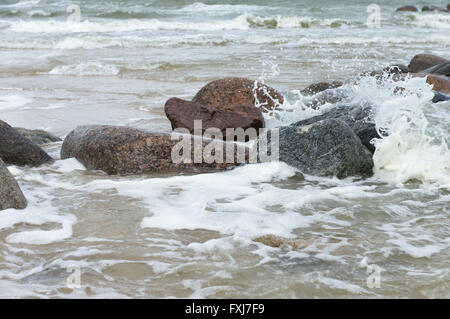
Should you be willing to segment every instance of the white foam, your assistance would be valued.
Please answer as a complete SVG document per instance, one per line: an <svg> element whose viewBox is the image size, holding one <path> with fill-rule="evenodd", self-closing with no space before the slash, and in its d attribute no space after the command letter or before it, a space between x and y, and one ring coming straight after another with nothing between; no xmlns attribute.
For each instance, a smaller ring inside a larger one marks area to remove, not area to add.
<svg viewBox="0 0 450 319"><path fill-rule="evenodd" d="M0 99L0 110L10 110L19 109L33 101L33 99L19 95L8 95L6 96L1 96Z"/></svg>
<svg viewBox="0 0 450 319"><path fill-rule="evenodd" d="M120 68L115 65L108 64L104 64L99 62L88 62L86 63L82 63L78 64L57 66L50 71L49 74L56 75L74 75L78 76L91 75L116 75L120 73Z"/></svg>

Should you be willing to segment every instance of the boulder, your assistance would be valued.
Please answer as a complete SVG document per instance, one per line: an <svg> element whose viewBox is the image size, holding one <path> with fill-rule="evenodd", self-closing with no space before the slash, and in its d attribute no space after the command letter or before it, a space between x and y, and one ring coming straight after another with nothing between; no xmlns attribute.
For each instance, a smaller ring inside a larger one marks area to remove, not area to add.
<svg viewBox="0 0 450 319"><path fill-rule="evenodd" d="M431 74L427 76L427 78L426 82L432 85L433 85L433 90L436 91L447 94L450 93L450 78L445 76Z"/></svg>
<svg viewBox="0 0 450 319"><path fill-rule="evenodd" d="M380 137L376 129L375 123L372 118L371 109L367 107L363 107L359 106L355 107L350 107L345 105L341 105L330 110L320 115L316 116L295 123L298 126L309 125L327 119L336 119L345 122L355 133L359 138L364 146L373 153L375 151L375 147L369 142L374 138L378 138Z"/></svg>
<svg viewBox="0 0 450 319"><path fill-rule="evenodd" d="M435 55L429 54L419 54L415 56L414 56L409 65L408 66L410 70L412 73L416 73L432 67L437 65L449 62L447 59Z"/></svg>
<svg viewBox="0 0 450 319"><path fill-rule="evenodd" d="M301 94L305 96L314 95L320 92L330 89L340 87L344 84L340 81L335 81L330 83L328 82L321 82L312 84L306 88L299 92L301 93Z"/></svg>
<svg viewBox="0 0 450 319"><path fill-rule="evenodd" d="M50 133L43 130L34 130L16 127L14 128L23 136L31 140L35 143L39 145L52 143L54 142L63 141L60 138Z"/></svg>
<svg viewBox="0 0 450 319"><path fill-rule="evenodd" d="M238 105L259 106L263 112L274 109L279 105L284 103L284 97L274 89L262 83L244 78L225 78L210 82L198 91L192 101L200 104L217 108L221 108L234 105ZM255 98L255 92L259 103L257 104Z"/></svg>
<svg viewBox="0 0 450 319"><path fill-rule="evenodd" d="M265 127L264 118L259 108L251 105L229 105L219 108L212 106L207 106L191 101L187 101L177 98L171 98L166 103L164 108L166 115L170 121L173 129L180 128L187 128L191 134L194 134L194 120L202 120L202 129L199 133L203 135L206 129L211 128L218 128L222 133L224 139L226 139L226 128L241 128L245 130L249 128L254 128L258 134L260 128Z"/></svg>
<svg viewBox="0 0 450 319"><path fill-rule="evenodd" d="M298 169L303 173L320 176L335 176L339 178L343 178L356 175L366 176L372 174L373 165L372 154L362 143L351 127L341 120L333 119L325 119L308 125L304 125L297 123L279 129L279 160ZM273 131L268 138L268 148L271 152Z"/></svg>
<svg viewBox="0 0 450 319"><path fill-rule="evenodd" d="M419 10L414 6L409 5L405 5L405 6L400 7L396 9L397 12L401 11L416 12Z"/></svg>
<svg viewBox="0 0 450 319"><path fill-rule="evenodd" d="M27 206L27 202L19 186L16 181L7 168L4 162L0 158L0 210L4 210L10 208L19 209L23 209Z"/></svg>
<svg viewBox="0 0 450 319"><path fill-rule="evenodd" d="M10 164L22 166L28 165L33 166L38 166L45 163L53 162L53 159L43 150L37 145L29 139L23 136L8 124L0 120L0 156L6 164Z"/></svg>
<svg viewBox="0 0 450 319"><path fill-rule="evenodd" d="M105 125L101 126L79 126L67 135L63 143L61 151L61 159L74 157L88 169L95 170L101 170L111 175L117 174L122 175L137 174L141 173L180 170L192 168L197 169L226 169L240 164L244 161L237 158L237 150L247 149L234 143L226 143L222 141L193 136L188 134L177 134L178 138L171 139L171 133L161 133L126 127ZM214 162L209 163L201 157L198 161L195 156L195 144L204 147L222 147L223 153L218 163ZM186 138L191 147L185 152L176 146L182 141L181 137ZM172 160L172 150L178 154L188 156L186 162ZM231 163L226 163L227 145L232 145ZM248 158L246 153L245 159Z"/></svg>
<svg viewBox="0 0 450 319"><path fill-rule="evenodd" d="M450 77L450 62L445 63L441 64L440 64L426 69L420 72L423 73L430 74L443 75L449 77Z"/></svg>

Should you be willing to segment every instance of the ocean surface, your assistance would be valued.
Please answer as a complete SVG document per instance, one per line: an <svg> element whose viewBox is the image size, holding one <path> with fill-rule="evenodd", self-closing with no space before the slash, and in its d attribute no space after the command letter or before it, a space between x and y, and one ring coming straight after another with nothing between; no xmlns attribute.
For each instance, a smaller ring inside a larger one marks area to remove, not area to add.
<svg viewBox="0 0 450 319"><path fill-rule="evenodd" d="M390 136L376 141L374 176L368 179L352 178L342 179L307 176L280 162L244 166L229 171L203 174L164 174L117 177L87 170L73 158L34 168L9 166L29 202L27 209L0 211L0 297L7 298L336 298L450 298L450 227L449 222L450 174L449 134L450 130L450 102L431 104L433 93L422 78L407 79L402 94L393 94L398 84L388 80L380 84L372 78L362 78L357 85L350 81L343 88L349 95L348 104L371 103L377 127L389 130ZM170 96L191 99L206 82L233 75L262 81L283 93L287 100L280 111L264 115L270 128L313 116L335 106L328 104L317 110L309 109L299 91L317 81L354 80L363 71L377 70L395 63L407 64L414 55L425 52L450 58L450 13L395 13L395 8L406 4L447 6L445 1L333 1L329 0L285 1L101 1L1 0L0 5L0 118L13 126L47 130L62 138L79 124L125 125L159 131L170 131L170 124L164 114L163 105ZM308 245L303 249L272 248L251 240L266 233L304 241ZM372 2L380 6L380 28L371 28L366 24ZM59 159L60 142L44 147L54 157ZM79 271L79 286L70 286L71 277ZM373 275L378 275L379 287L371 285Z"/></svg>

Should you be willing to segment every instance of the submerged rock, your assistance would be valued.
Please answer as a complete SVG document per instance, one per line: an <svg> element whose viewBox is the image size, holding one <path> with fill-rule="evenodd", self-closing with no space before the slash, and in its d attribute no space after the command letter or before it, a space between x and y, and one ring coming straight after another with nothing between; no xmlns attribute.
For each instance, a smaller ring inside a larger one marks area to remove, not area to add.
<svg viewBox="0 0 450 319"><path fill-rule="evenodd" d="M191 134L194 134L194 120L201 120L202 128L200 132L202 136L206 129L211 128L218 128L222 133L223 139L226 139L226 128L241 128L245 130L249 128L254 128L258 134L260 128L264 128L264 118L260 110L254 106L250 105L232 105L219 108L212 106L206 106L198 103L175 98L171 98L166 102L164 110L174 129L179 128L187 128Z"/></svg>
<svg viewBox="0 0 450 319"><path fill-rule="evenodd" d="M318 93L326 90L335 88L343 86L343 82L339 81L334 81L330 83L328 82L321 82L312 84L306 88L299 92L303 95L306 96L310 95L314 95Z"/></svg>
<svg viewBox="0 0 450 319"><path fill-rule="evenodd" d="M281 246L286 245L290 246L294 249L300 249L305 247L309 244L305 242L300 240L291 239L274 235L262 235L264 236L260 236L253 239L254 242L258 242L271 247L277 248Z"/></svg>
<svg viewBox="0 0 450 319"><path fill-rule="evenodd" d="M401 11L416 12L419 10L414 6L409 5L405 5L405 6L397 8L396 10L397 12Z"/></svg>
<svg viewBox="0 0 450 319"><path fill-rule="evenodd" d="M101 170L111 175L118 174L123 175L187 169L191 168L208 169L225 169L239 165L244 161L238 159L237 150L247 149L234 143L226 143L222 141L203 138L190 135L177 135L185 138L189 142L191 147L185 152L175 146L182 140L179 138L172 140L170 133L160 133L126 127L114 126L95 126L79 126L67 135L63 143L61 151L61 159L74 157L88 169L95 170ZM222 163L208 162L200 156L199 164L196 160L194 142L203 148L208 147L222 147L224 156L218 155ZM187 155L186 162L181 161L177 162L172 159L172 152L177 155ZM232 145L231 163L226 163L226 156L227 152L226 145Z"/></svg>
<svg viewBox="0 0 450 319"><path fill-rule="evenodd" d="M29 139L23 136L15 129L5 122L0 120L0 156L6 164L12 164L22 166L28 165L33 166L38 166L45 163L53 162L53 159L41 148Z"/></svg>
<svg viewBox="0 0 450 319"><path fill-rule="evenodd" d="M19 186L14 178L8 170L4 162L0 159L0 210L4 210L10 208L19 209L23 209L27 206L27 202Z"/></svg>
<svg viewBox="0 0 450 319"><path fill-rule="evenodd" d="M284 102L284 99L282 95L274 89L262 83L244 78L225 78L210 82L202 88L199 91L191 101L204 105L220 109L228 106L237 105L241 105L256 106L255 92L262 112L266 112L275 108Z"/></svg>
<svg viewBox="0 0 450 319"><path fill-rule="evenodd" d="M281 127L279 131L279 160L284 162L294 167L307 174L322 176L335 176L339 178L343 178L356 175L371 175L373 166L372 154L362 143L351 127L342 120L334 119L325 119L316 121L311 124L302 124L302 122L298 122L286 127ZM267 139L271 142L272 135ZM272 145L269 143L269 151Z"/></svg>
<svg viewBox="0 0 450 319"><path fill-rule="evenodd" d="M35 143L39 145L52 143L54 142L63 141L60 138L50 133L43 130L35 130L16 127L15 129L23 136L31 140Z"/></svg>
<svg viewBox="0 0 450 319"><path fill-rule="evenodd" d="M449 10L441 7L435 6L424 6L423 8L422 6L422 11L436 11L445 12L449 12Z"/></svg>
<svg viewBox="0 0 450 319"><path fill-rule="evenodd" d="M436 103L446 101L450 101L450 95L446 95L438 92L436 92L432 100L433 103Z"/></svg>
<svg viewBox="0 0 450 319"><path fill-rule="evenodd" d="M408 66L408 67L412 73L416 73L432 67L441 64L449 62L447 59L435 55L429 54L419 54L415 56L414 56L412 60L410 62Z"/></svg>

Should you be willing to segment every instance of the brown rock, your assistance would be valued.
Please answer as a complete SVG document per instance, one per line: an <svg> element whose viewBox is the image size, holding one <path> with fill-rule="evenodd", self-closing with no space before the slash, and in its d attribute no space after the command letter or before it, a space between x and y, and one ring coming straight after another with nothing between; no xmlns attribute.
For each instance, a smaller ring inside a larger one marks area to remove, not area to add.
<svg viewBox="0 0 450 319"><path fill-rule="evenodd" d="M396 9L397 12L401 11L416 12L419 10L414 6L406 5L407 6L400 7Z"/></svg>
<svg viewBox="0 0 450 319"><path fill-rule="evenodd" d="M53 160L48 154L37 145L29 139L23 136L15 129L6 123L0 120L0 156L6 164L10 164L22 166L28 165L33 166L38 166L42 164L52 162Z"/></svg>
<svg viewBox="0 0 450 319"><path fill-rule="evenodd" d="M277 248L283 245L287 245L292 247L294 249L300 249L306 247L308 244L300 240L296 240L282 237L274 235L262 235L264 236L260 236L253 239L254 242L259 242L265 245L272 247Z"/></svg>
<svg viewBox="0 0 450 319"><path fill-rule="evenodd" d="M176 148L176 153L190 157L187 163L182 162L178 163L172 160L172 151L182 138L172 140L170 133L160 133L126 127L114 126L80 126L68 134L62 145L61 154L62 159L74 157L82 163L87 169L102 170L108 174L117 174L124 175L151 172L157 172L188 169L225 169L239 165L248 157L246 152L243 160L238 158L237 150L247 150L233 143L226 143L222 141L203 138L190 135L181 135L191 142L191 146L185 154ZM220 160L225 163L218 163L214 162L208 163L204 160L199 163L194 163L194 143L204 146L218 146L223 148L223 156ZM231 157L234 163L226 163L226 145L232 145L234 149Z"/></svg>
<svg viewBox="0 0 450 319"><path fill-rule="evenodd" d="M427 78L426 82L432 85L433 85L433 90L436 91L444 93L450 93L450 78L445 76L431 74L427 76Z"/></svg>
<svg viewBox="0 0 450 319"><path fill-rule="evenodd" d="M340 81L335 81L330 83L326 82L321 82L312 84L306 88L301 91L300 93L305 96L306 95L314 95L318 93L326 90L329 89L340 87L344 84Z"/></svg>
<svg viewBox="0 0 450 319"><path fill-rule="evenodd" d="M8 170L4 162L0 158L0 210L9 209L7 208L23 209L27 206L27 202L19 186L14 178Z"/></svg>
<svg viewBox="0 0 450 319"><path fill-rule="evenodd" d="M172 129L181 128L187 128L191 134L194 134L194 120L202 120L202 130L201 132L202 136L207 128L218 128L222 133L223 139L226 139L226 128L241 128L245 130L252 127L259 133L259 128L264 128L264 119L260 109L250 105L229 105L219 108L211 106L206 106L195 102L187 101L177 98L170 98L165 105L165 112L172 125Z"/></svg>
<svg viewBox="0 0 450 319"><path fill-rule="evenodd" d="M282 95L274 89L267 86L262 83L243 78L225 78L210 82L200 90L195 96L192 101L203 105L211 106L217 108L223 108L227 106L238 105L243 105L256 106L255 93L254 89L256 90L256 94L262 111L266 112L275 108L284 102L284 99Z"/></svg>
<svg viewBox="0 0 450 319"><path fill-rule="evenodd" d="M414 56L410 63L408 67L412 73L416 73L424 70L439 64L450 62L446 59L435 55L429 54L419 54L415 56Z"/></svg>

